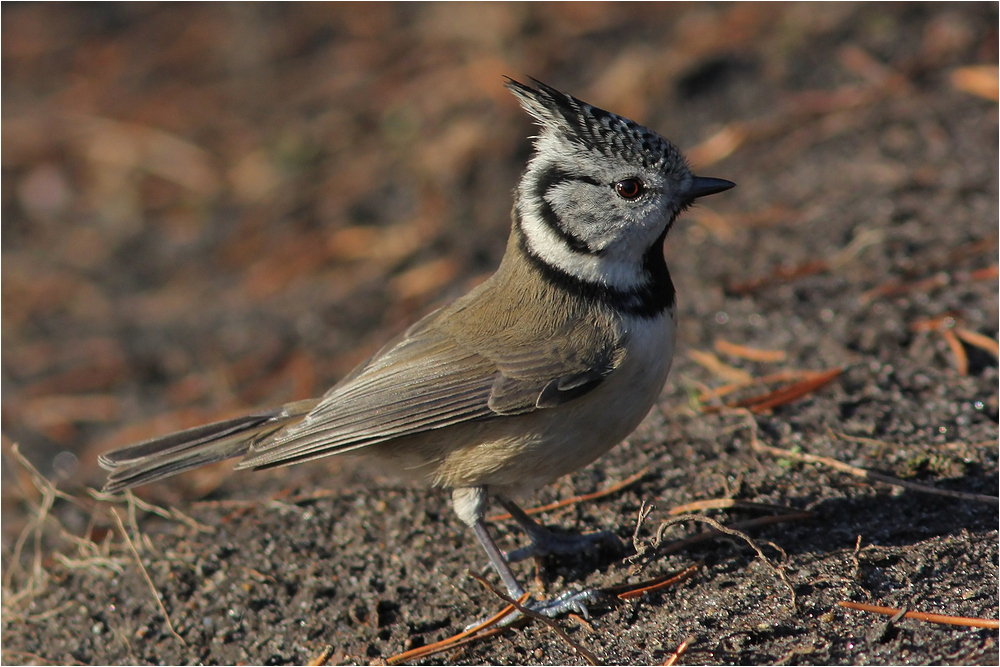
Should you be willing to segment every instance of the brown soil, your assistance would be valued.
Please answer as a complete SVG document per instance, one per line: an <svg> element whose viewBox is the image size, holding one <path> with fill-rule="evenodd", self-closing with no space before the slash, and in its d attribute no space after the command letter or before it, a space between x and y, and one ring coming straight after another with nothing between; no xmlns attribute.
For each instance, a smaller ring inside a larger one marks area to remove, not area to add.
<svg viewBox="0 0 1000 667"><path fill-rule="evenodd" d="M998 149L996 4L476 5L68 5L3 3L3 662L38 664L304 664L332 646L329 663L382 663L397 653L447 637L503 605L468 574L485 567L485 557L451 512L444 492L408 488L359 463L333 460L267 473L228 474L222 465L139 490L139 498L184 512L167 518L139 508L133 526L123 501L94 503L84 486L101 484L96 454L133 440L320 392L419 315L467 290L497 265L506 239L511 190L529 153L530 124L502 85L502 76L532 76L653 127L685 149L699 173L733 180L740 186L685 213L665 248L679 298L680 344L662 402L626 444L539 494L538 504L588 493L646 469L646 475L617 493L542 515L547 523L570 530L612 530L631 541L641 503L655 505L637 536L647 545L672 506L723 497L811 512L811 517L750 530L767 559L783 568L798 600L744 542L726 536L652 558L642 573L612 549L515 567L542 592L636 582L702 562L693 577L633 602L593 609L591 628L571 618L558 622L570 639L606 663L662 663L690 636L680 663L998 664L997 631L886 617L838 607L839 600L994 621L998 616L998 503L942 496L752 449L746 414L705 412L698 396L738 375L844 368L833 382L754 417L762 444L833 459L928 487L989 496L998 494ZM422 661L495 665L583 663L562 637L536 622ZM783 360L755 361L713 348L718 341L786 353ZM40 492L10 449L13 443L66 497ZM108 509L120 514L176 636ZM739 506L706 513L728 524L769 514ZM494 528L506 548L524 540L503 520ZM669 529L668 541L706 529L691 523Z"/></svg>

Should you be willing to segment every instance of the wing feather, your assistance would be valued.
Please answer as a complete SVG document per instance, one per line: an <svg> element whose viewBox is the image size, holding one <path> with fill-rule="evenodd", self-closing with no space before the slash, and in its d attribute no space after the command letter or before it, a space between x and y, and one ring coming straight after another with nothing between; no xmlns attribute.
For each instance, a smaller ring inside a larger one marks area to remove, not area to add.
<svg viewBox="0 0 1000 667"><path fill-rule="evenodd" d="M484 336L474 342L454 334L452 328L437 325L448 313L439 311L422 320L331 389L303 420L253 444L237 468L271 467L351 451L377 443L469 421L495 419L558 405L589 392L617 367L622 358L621 341L608 339L596 348L589 339L582 347L591 353L579 354L572 346L580 338L568 325L548 336L537 336L530 345L512 344L506 335Z"/></svg>

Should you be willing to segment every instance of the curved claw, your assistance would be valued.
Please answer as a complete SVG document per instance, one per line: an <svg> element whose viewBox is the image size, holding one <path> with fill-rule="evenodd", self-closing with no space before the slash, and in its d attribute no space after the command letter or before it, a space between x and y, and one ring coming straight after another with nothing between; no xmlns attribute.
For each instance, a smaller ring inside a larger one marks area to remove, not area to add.
<svg viewBox="0 0 1000 667"><path fill-rule="evenodd" d="M549 618L555 618L568 613L575 613L590 621L590 616L587 604L596 602L604 598L605 594L595 588L581 591L567 591L554 598L543 600L529 599L520 606L530 611ZM525 614L516 609L491 627L506 627L524 618ZM480 620L466 626L465 630L467 631L485 622Z"/></svg>
<svg viewBox="0 0 1000 667"><path fill-rule="evenodd" d="M567 591L554 598L547 600L533 601L529 599L525 608L548 617L553 618L570 612L577 613L585 619L590 620L589 611L585 603L594 603L605 595L597 589L588 589L581 591Z"/></svg>

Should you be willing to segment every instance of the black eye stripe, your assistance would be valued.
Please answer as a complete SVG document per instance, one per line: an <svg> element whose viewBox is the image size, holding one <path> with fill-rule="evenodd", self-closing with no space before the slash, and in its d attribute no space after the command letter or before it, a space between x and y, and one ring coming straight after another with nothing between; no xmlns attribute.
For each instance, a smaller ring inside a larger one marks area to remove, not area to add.
<svg viewBox="0 0 1000 667"><path fill-rule="evenodd" d="M553 165L544 170L539 176L537 180L538 185L537 192L546 194L555 187L563 183L568 182L577 181L597 186L601 186L602 184L590 176L582 174L573 174L565 171Z"/></svg>
<svg viewBox="0 0 1000 667"><path fill-rule="evenodd" d="M585 240L573 233L558 216L545 198L552 189L563 183L576 180L595 185L601 185L596 181L588 176L571 174L552 165L539 175L535 191L539 207L538 212L543 222L573 251L582 254L589 254L593 252Z"/></svg>

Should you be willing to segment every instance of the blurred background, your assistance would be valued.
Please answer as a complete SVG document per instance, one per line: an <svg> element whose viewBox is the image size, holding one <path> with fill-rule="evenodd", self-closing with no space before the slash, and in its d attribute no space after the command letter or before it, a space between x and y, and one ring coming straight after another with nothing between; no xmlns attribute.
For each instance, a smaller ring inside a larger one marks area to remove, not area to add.
<svg viewBox="0 0 1000 667"><path fill-rule="evenodd" d="M84 485L101 486L97 455L120 445L321 392L418 317L468 290L495 270L506 244L512 191L530 153L533 127L502 83L530 76L655 129L684 150L698 174L734 180L739 187L691 207L673 228L664 248L678 295L678 348L661 403L625 445L537 494L545 503L642 477L614 498L554 518L560 525L628 531L641 502L655 501L660 511L702 499L734 498L817 511L815 522L775 527L763 537L788 552L803 607L781 620L784 595L763 571L713 543L708 573L656 603L606 615L590 641L610 663L661 664L688 634L698 637L688 662L721 664L923 662L996 664L995 632L905 627L830 610L841 597L996 619L996 507L873 486L859 479L754 453L746 440L745 419L711 409L813 374L833 380L790 403L754 415L763 442L955 490L996 496L998 449L998 3L280 3L3 3L1 7L2 252L3 660L12 662L304 664L329 642L340 650L332 662L365 663L438 638L482 615L479 585L463 574L478 561L439 492L368 491L368 472L334 457L305 466L231 476L229 461L137 490L137 497L169 508L131 528L153 580L141 579L105 503L89 498ZM515 665L544 656L555 665L578 659L546 633L518 633L454 661ZM191 646L171 640L157 614L172 616ZM586 579L619 583L623 564ZM33 477L14 447L65 495ZM572 568L555 571L561 581L582 582Z"/></svg>
<svg viewBox="0 0 1000 667"><path fill-rule="evenodd" d="M503 87L504 77L533 77L652 127L679 145L703 174L738 181L739 189L698 206L673 233L667 250L687 315L682 342L690 345L727 321L747 323L743 343L759 325L761 306L734 285L848 246L865 226L906 223L906 193L935 191L932 235L916 240L904 229L884 266L912 278L914 247L933 253L985 242L966 263L971 271L995 262L997 9L994 2L970 5L597 3L507 4L118 4L4 4L2 10L2 371L4 452L13 441L44 474L75 483L98 483L96 455L109 448L271 404L318 394L418 316L466 291L496 268L509 230L510 193L530 152L531 124ZM971 324L995 338L994 278ZM191 475L172 486L172 493L208 493L218 477ZM955 196L967 204L966 224L948 224ZM877 140L830 143L872 130ZM943 89L948 95L945 108L926 103ZM822 303L803 317L824 316Z"/></svg>

